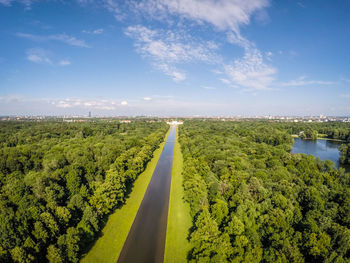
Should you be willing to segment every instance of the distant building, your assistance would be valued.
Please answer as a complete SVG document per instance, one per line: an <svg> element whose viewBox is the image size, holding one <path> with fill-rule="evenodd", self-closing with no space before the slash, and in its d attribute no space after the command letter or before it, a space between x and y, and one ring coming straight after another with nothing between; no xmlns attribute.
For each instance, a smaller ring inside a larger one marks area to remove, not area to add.
<svg viewBox="0 0 350 263"><path fill-rule="evenodd" d="M88 117L91 118L91 111L89 111Z"/></svg>
<svg viewBox="0 0 350 263"><path fill-rule="evenodd" d="M124 123L131 123L131 120L122 120L119 122Z"/></svg>
<svg viewBox="0 0 350 263"><path fill-rule="evenodd" d="M167 124L173 126L179 125L184 123L181 121L168 121Z"/></svg>

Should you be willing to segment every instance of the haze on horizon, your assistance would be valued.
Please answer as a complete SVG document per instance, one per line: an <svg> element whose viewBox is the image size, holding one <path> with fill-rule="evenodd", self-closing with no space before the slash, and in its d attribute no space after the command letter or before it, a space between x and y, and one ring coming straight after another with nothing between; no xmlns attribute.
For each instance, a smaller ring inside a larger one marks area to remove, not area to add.
<svg viewBox="0 0 350 263"><path fill-rule="evenodd" d="M0 115L63 115L86 114L90 111L95 115L113 116L118 115L245 115L350 115L350 30L350 2L345 0L328 1L216 0L76 0L72 1L28 0L0 0Z"/></svg>

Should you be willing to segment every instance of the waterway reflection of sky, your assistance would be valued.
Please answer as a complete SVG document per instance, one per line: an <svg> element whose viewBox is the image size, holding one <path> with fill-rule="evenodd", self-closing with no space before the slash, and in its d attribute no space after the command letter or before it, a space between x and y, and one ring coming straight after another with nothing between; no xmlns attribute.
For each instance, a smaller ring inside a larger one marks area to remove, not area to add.
<svg viewBox="0 0 350 263"><path fill-rule="evenodd" d="M313 140L303 140L299 138L295 138L294 140L294 144L292 148L292 153L298 153L311 154L315 156L316 158L318 157L322 160L324 161L328 159L334 162L337 168L339 168L339 162L340 154L339 147L341 143L339 142L323 140L311 141Z"/></svg>

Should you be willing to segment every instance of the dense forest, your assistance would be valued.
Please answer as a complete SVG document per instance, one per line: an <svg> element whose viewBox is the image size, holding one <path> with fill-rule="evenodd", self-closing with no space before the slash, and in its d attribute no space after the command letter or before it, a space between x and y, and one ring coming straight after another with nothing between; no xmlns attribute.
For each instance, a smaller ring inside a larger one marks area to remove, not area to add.
<svg viewBox="0 0 350 263"><path fill-rule="evenodd" d="M295 134L308 128L327 135L331 138L349 140L349 127L342 124L310 125L286 123L202 121L184 121L184 126L179 128L179 137L184 158L184 179L185 199L190 205L193 226L190 232L189 238L193 248L188 254L188 261L193 262L350 262L350 174L345 174L344 168L337 170L331 161L322 161L309 155L290 153L293 141L291 134Z"/></svg>
<svg viewBox="0 0 350 263"><path fill-rule="evenodd" d="M320 123L290 123L286 122L284 123L275 123L272 125L285 130L290 134L297 135L302 139L308 139L315 140L319 138L319 137L327 139L337 140L342 142L340 149L341 156L339 160L341 164L350 164L350 151L349 147L350 139L350 125L347 123L338 122Z"/></svg>
<svg viewBox="0 0 350 263"><path fill-rule="evenodd" d="M350 164L350 143L348 144L342 144L340 147L340 152L341 154L340 159L340 163L345 164Z"/></svg>
<svg viewBox="0 0 350 263"><path fill-rule="evenodd" d="M295 134L300 135L301 138L306 139L311 139L315 140L319 136L330 139L339 140L346 142L350 142L350 127L349 123L337 122L313 123L298 123L285 122L281 123L270 123L270 126L275 126L283 129L290 134Z"/></svg>
<svg viewBox="0 0 350 263"><path fill-rule="evenodd" d="M139 121L127 124L100 122L88 123L36 122L0 122L0 262L77 262L83 252L95 238L108 214L123 203L132 186L134 180L144 169L147 163L152 157L154 151L163 140L169 126L164 123L149 123Z"/></svg>

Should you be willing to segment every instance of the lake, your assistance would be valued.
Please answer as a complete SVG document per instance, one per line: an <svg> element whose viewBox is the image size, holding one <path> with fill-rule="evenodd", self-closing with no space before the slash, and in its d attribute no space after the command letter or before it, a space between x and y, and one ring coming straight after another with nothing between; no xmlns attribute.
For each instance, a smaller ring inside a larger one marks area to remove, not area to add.
<svg viewBox="0 0 350 263"><path fill-rule="evenodd" d="M334 162L336 167L339 168L339 166L345 168L348 172L350 167L348 165L346 166L340 165L339 161L340 155L339 147L342 143L337 141L322 140L318 140L314 141L310 140L303 140L299 138L294 138L294 144L292 148L292 153L298 153L311 154L315 156L316 158L318 157L323 161L328 159Z"/></svg>

